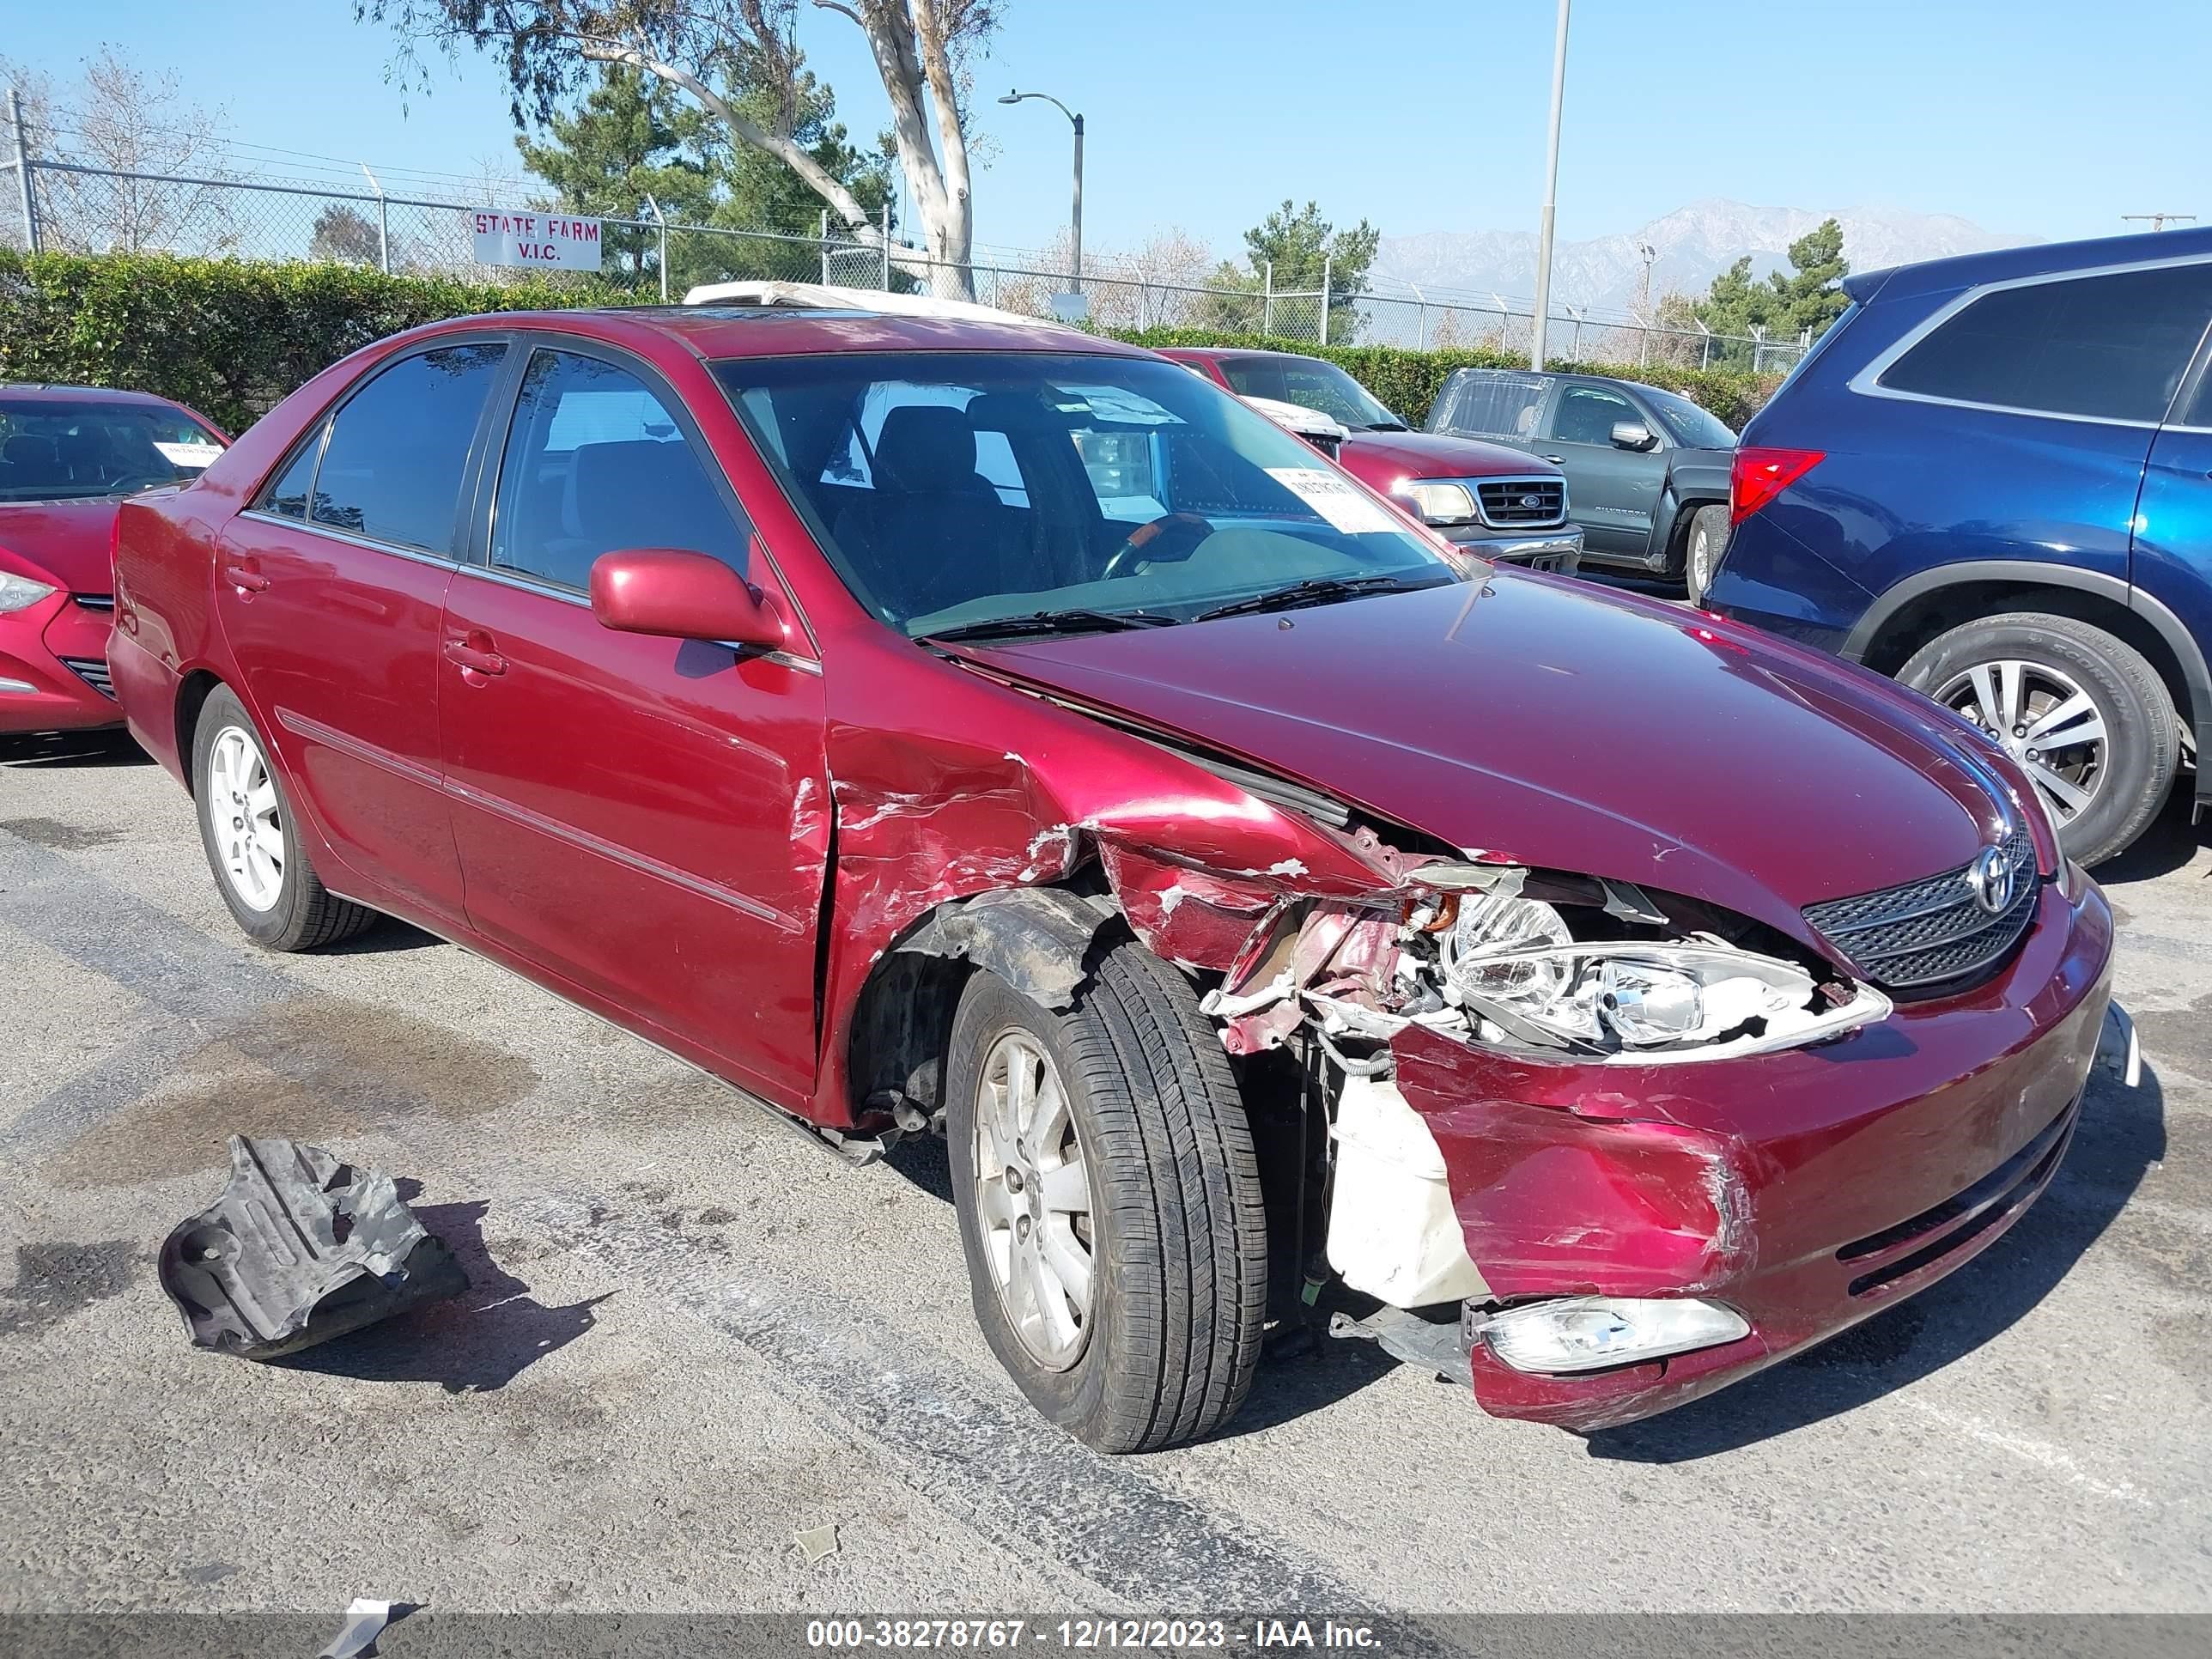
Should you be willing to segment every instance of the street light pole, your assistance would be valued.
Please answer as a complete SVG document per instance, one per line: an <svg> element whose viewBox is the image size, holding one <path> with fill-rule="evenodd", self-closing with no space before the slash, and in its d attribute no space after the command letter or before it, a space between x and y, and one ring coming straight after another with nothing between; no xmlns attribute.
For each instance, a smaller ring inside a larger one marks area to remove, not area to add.
<svg viewBox="0 0 2212 1659"><path fill-rule="evenodd" d="M1082 289L1082 234L1085 118L1050 94L1012 90L997 100L1002 105L1011 105L1033 98L1051 103L1070 119L1073 134L1073 167L1072 212L1072 289L1079 294Z"/></svg>
<svg viewBox="0 0 2212 1659"><path fill-rule="evenodd" d="M1559 157L1571 0L1559 0L1549 120L1548 154L1545 195L1541 209L1535 301L1532 335L1531 368L1539 371L1544 369L1553 247Z"/></svg>

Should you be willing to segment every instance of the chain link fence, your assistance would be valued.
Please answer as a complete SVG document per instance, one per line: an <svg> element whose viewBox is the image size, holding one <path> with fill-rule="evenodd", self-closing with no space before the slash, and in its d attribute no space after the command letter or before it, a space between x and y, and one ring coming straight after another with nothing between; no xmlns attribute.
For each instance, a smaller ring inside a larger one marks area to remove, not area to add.
<svg viewBox="0 0 2212 1659"><path fill-rule="evenodd" d="M887 225L858 233L825 219L814 234L645 219L602 219L600 271L532 270L529 275L560 284L599 284L640 297L678 300L694 285L756 278L956 295L963 275L977 302L1040 319L1078 314L1099 329L1181 328L1320 343L1393 345L1416 349L1486 348L1525 354L1534 332L1531 301L1376 283L1356 295L1331 289L1277 289L1271 269L1237 287L1162 279L1109 257L1078 276L1037 261L1009 264L987 258L955 268L889 237ZM526 272L476 262L473 216L483 204L340 191L306 182L129 173L36 156L24 135L0 119L0 245L79 252L142 252L265 260L322 260L486 283L512 283ZM1626 312L1568 307L1551 318L1547 351L1559 361L1780 372L1802 356L1808 342L1720 335Z"/></svg>

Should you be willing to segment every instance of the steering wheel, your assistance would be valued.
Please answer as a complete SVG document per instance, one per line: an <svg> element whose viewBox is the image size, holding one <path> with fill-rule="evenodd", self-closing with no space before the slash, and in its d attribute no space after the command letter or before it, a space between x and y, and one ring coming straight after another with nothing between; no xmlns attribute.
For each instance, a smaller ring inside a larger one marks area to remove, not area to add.
<svg viewBox="0 0 2212 1659"><path fill-rule="evenodd" d="M1177 511L1135 528L1108 558L1098 580L1109 580L1130 572L1125 568L1140 558L1165 557L1178 546L1184 556L1214 530L1209 520L1192 512Z"/></svg>

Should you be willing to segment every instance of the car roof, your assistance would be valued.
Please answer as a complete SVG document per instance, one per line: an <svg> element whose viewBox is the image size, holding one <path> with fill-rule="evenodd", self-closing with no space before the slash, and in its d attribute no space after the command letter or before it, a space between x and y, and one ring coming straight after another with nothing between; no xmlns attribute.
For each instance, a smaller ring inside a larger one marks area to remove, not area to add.
<svg viewBox="0 0 2212 1659"><path fill-rule="evenodd" d="M129 389L68 385L54 383L19 383L0 382L0 398L26 402L109 403L121 404L150 404L167 408L183 407L168 398L157 394Z"/></svg>
<svg viewBox="0 0 2212 1659"><path fill-rule="evenodd" d="M2212 259L2212 226L2065 242L2043 243L1983 252L1853 274L1842 285L1852 299L1863 301L1881 292L1886 299L1941 293L2011 279L2150 262Z"/></svg>
<svg viewBox="0 0 2212 1659"><path fill-rule="evenodd" d="M1051 323L910 315L839 308L748 306L721 307L711 304L502 313L459 318L429 326L424 332L518 328L569 333L635 347L648 336L673 340L706 360L874 351L967 351L1070 353L1138 357L1154 354L1098 336Z"/></svg>
<svg viewBox="0 0 2212 1659"><path fill-rule="evenodd" d="M1298 352L1250 348L1209 346L1170 346L1158 349L1159 354L1178 361L1189 362L1198 361L1220 362L1265 360L1294 361L1304 363L1325 362L1328 360Z"/></svg>
<svg viewBox="0 0 2212 1659"><path fill-rule="evenodd" d="M1682 397L1669 389L1620 377L1569 370L1538 370L1524 368L1499 368L1470 366L1454 370L1451 379L1476 376L1497 376L1523 380L1540 380L1547 381L1568 381L1620 387L1650 395Z"/></svg>

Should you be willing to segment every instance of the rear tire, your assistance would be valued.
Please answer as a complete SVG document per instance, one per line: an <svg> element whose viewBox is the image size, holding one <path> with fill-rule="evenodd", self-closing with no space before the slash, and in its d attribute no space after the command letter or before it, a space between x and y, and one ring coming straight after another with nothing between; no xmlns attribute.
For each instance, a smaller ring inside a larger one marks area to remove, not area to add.
<svg viewBox="0 0 2212 1659"><path fill-rule="evenodd" d="M192 744L193 794L203 842L220 894L242 931L263 948L289 953L311 950L356 934L379 919L378 913L326 891L301 848L291 806L268 756L267 746L238 697L225 685L210 693L199 713Z"/></svg>
<svg viewBox="0 0 2212 1659"><path fill-rule="evenodd" d="M1726 506L1716 504L1698 509L1692 516L1685 543L1683 575L1688 599L1692 605L1702 606L1710 590L1715 570L1726 545L1730 531L1729 511Z"/></svg>
<svg viewBox="0 0 2212 1659"><path fill-rule="evenodd" d="M1187 983L1170 968L1127 939L1095 946L1091 973L1070 1011L1048 1011L988 971L970 978L954 1021L947 1079L949 1158L976 1316L989 1346L1037 1410L1095 1449L1116 1453L1156 1450L1210 1435L1232 1417L1249 1391L1258 1359L1267 1294L1267 1232L1250 1131L1224 1052ZM1027 1066L1037 1103L1020 1131L1006 1103L1018 1097L1012 1062ZM1073 1269L1028 1279L1028 1291L1015 1288L1027 1248ZM1041 1316L1036 1287L1069 1291L1052 1317ZM1082 1170L1083 1218L1073 1215L1071 1164Z"/></svg>
<svg viewBox="0 0 2212 1659"><path fill-rule="evenodd" d="M2065 854L2086 866L2124 852L2148 825L2167 798L2179 760L2179 726L2171 698L2155 671L2134 647L2091 623L2062 615L2021 612L2003 614L1966 623L1936 638L1907 661L1898 678L1989 729L2029 774L2058 829ZM2069 702L2079 710L2071 719L2053 717Z"/></svg>

